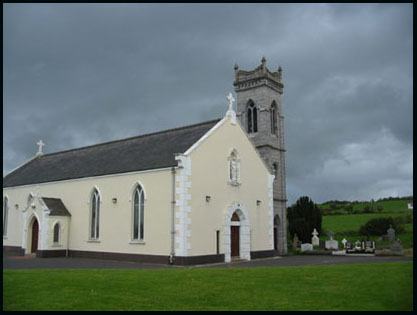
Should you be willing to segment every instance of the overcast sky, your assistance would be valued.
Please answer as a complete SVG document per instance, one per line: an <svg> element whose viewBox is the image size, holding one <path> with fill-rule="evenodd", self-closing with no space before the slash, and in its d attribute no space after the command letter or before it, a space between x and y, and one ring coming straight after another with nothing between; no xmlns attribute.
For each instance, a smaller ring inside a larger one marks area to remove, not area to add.
<svg viewBox="0 0 417 315"><path fill-rule="evenodd" d="M390 196L413 195L413 4L86 4L3 4L3 176L32 157L38 150L36 143L41 139L45 142L44 154L191 124L222 117L228 109L227 94L233 92L234 64L243 70L251 70L260 65L262 56L266 57L268 69L275 72L280 64L283 69L284 93L282 97L285 128L287 188L288 206L305 194L317 202L329 200L366 200Z"/></svg>

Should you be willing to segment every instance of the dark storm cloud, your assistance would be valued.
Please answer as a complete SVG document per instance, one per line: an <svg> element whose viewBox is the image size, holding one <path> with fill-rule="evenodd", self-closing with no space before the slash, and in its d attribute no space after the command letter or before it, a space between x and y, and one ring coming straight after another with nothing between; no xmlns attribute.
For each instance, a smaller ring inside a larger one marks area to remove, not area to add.
<svg viewBox="0 0 417 315"><path fill-rule="evenodd" d="M118 139L221 117L227 109L226 95L233 89L233 67L236 62L241 69L250 70L259 65L262 56L266 56L268 69L274 71L282 64L284 71L283 111L285 118L288 197L291 203L301 195L308 195L316 201L339 198L375 198L384 194L412 194L412 64L412 4L406 4L166 4L5 4L3 12L3 83L3 174L7 173L36 153L38 139L47 142L46 153ZM365 166L369 163L381 166L376 169ZM398 154L389 154L389 148L395 148Z"/></svg>

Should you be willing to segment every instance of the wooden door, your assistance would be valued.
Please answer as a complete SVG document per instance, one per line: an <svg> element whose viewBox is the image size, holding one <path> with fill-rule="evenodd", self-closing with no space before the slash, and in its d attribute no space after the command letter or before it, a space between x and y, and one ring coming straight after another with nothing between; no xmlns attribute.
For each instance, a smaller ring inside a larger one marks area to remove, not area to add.
<svg viewBox="0 0 417 315"><path fill-rule="evenodd" d="M231 257L240 256L239 241L240 227L238 226L231 226Z"/></svg>
<svg viewBox="0 0 417 315"><path fill-rule="evenodd" d="M274 227L274 250L276 251L278 250L277 243L277 227Z"/></svg>
<svg viewBox="0 0 417 315"><path fill-rule="evenodd" d="M35 218L32 228L32 240L31 249L31 253L36 253L36 252L38 248L38 242L39 230L39 226L37 221Z"/></svg>

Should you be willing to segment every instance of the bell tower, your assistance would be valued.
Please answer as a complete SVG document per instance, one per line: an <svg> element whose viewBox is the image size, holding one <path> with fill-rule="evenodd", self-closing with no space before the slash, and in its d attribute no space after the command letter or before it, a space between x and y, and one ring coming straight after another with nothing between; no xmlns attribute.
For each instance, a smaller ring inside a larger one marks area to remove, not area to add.
<svg viewBox="0 0 417 315"><path fill-rule="evenodd" d="M237 98L237 115L251 140L275 177L273 188L274 210L274 248L278 254L287 254L286 217L286 200L285 165L285 150L283 117L282 113L281 98L283 92L282 73L281 65L276 72L271 72L266 66L266 59L263 57L259 66L251 71L239 70L238 65L235 65L235 78L234 85Z"/></svg>

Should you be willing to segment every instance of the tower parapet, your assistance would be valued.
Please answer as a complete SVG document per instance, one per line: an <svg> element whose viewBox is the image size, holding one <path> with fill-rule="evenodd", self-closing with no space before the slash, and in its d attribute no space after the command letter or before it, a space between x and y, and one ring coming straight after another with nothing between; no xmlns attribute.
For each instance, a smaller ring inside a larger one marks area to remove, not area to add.
<svg viewBox="0 0 417 315"><path fill-rule="evenodd" d="M234 84L236 92L253 88L265 85L276 91L281 94L283 93L282 73L282 69L280 65L276 72L271 72L266 66L266 60L264 56L262 59L262 64L253 70L249 71L239 70L238 65L235 65L235 79Z"/></svg>

